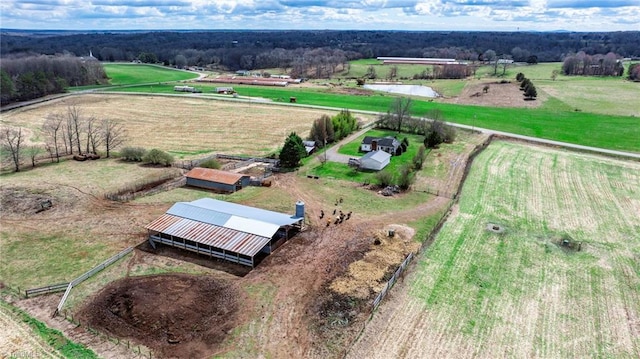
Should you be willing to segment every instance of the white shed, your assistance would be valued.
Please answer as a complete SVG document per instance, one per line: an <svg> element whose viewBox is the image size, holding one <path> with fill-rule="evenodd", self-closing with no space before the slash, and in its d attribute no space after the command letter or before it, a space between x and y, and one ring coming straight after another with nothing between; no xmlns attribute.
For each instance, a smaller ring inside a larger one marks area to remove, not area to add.
<svg viewBox="0 0 640 359"><path fill-rule="evenodd" d="M381 170L385 167L390 163L391 154L381 150L369 152L363 156L360 160L360 166L362 169L377 170L377 171Z"/></svg>

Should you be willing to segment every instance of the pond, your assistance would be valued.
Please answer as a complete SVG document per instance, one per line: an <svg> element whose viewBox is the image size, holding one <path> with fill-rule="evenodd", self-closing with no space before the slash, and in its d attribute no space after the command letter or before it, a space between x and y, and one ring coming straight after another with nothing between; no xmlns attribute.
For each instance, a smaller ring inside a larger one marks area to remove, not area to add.
<svg viewBox="0 0 640 359"><path fill-rule="evenodd" d="M365 84L363 87L371 90L402 94L407 95L429 97L439 97L438 93L431 88L427 86L417 85L406 85L384 84Z"/></svg>

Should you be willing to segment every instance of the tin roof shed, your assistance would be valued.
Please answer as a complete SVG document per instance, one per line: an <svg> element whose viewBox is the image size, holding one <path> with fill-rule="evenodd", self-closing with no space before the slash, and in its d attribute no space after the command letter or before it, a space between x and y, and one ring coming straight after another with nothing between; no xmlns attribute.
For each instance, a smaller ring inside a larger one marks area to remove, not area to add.
<svg viewBox="0 0 640 359"><path fill-rule="evenodd" d="M301 225L303 218L285 214L208 198L204 198L189 202L177 202L167 212L145 227L149 233L149 240L154 249L156 243L162 243L242 264L252 266L256 264L255 257L261 253L269 254L289 237L290 231Z"/></svg>

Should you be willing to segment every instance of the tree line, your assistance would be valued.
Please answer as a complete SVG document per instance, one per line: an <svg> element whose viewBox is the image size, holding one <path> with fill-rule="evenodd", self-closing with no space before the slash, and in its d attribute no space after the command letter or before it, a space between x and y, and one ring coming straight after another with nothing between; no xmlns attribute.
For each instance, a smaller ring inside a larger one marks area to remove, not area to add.
<svg viewBox="0 0 640 359"><path fill-rule="evenodd" d="M35 53L51 55L68 52L77 56L88 56L90 49L99 61L156 61L175 66L177 59L185 61L188 66L202 66L213 64L232 70L244 69L281 68L292 66L294 59L306 59L299 53L306 52L311 56L313 49L340 50L340 54L350 59L384 56L454 58L460 60L480 60L487 50L492 49L500 59L507 54L515 61L526 62L534 58L540 62L560 62L566 54L582 52L588 55L615 53L623 57L640 57L640 31L612 32L468 32L372 31L339 30L287 31L220 31L212 31L96 32L79 33L75 32L52 32L14 35L11 31L6 31L0 39L0 53L5 57L23 53Z"/></svg>
<svg viewBox="0 0 640 359"><path fill-rule="evenodd" d="M107 76L100 62L93 59L84 59L69 55L52 56L46 55L4 58L0 59L0 104L4 105L15 102L29 100L46 96L51 94L62 93L70 86L97 85L107 83Z"/></svg>
<svg viewBox="0 0 640 359"><path fill-rule="evenodd" d="M562 71L564 75L600 76L622 76L624 72L624 67L619 55L610 52L604 55L600 54L590 55L582 51L574 55L566 56L563 62Z"/></svg>
<svg viewBox="0 0 640 359"><path fill-rule="evenodd" d="M20 127L3 126L0 130L0 148L3 162L11 164L15 172L20 171L26 156L31 162L31 166L35 167L37 158L46 152L52 161L59 162L61 157L71 155L83 156L89 154L95 155L102 150L108 159L114 150L124 144L127 138L126 130L122 124L115 120L106 118L102 119L92 116L83 114L79 107L73 105L68 107L66 113L52 113L47 116L41 128L44 136L44 145L27 145L27 132Z"/></svg>

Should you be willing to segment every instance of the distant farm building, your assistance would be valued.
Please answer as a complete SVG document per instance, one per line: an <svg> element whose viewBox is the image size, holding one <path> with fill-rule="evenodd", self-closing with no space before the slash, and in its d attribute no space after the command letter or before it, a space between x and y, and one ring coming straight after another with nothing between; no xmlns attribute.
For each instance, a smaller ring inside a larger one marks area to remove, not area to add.
<svg viewBox="0 0 640 359"><path fill-rule="evenodd" d="M455 64L462 65L468 65L467 61L459 61L455 59L449 58L420 58L398 57L377 57L377 60L382 61L383 64L408 64L431 65L451 65Z"/></svg>
<svg viewBox="0 0 640 359"><path fill-rule="evenodd" d="M222 192L226 192L230 193L235 192L250 184L250 176L237 173L213 169L195 167L186 174L186 185L196 187Z"/></svg>
<svg viewBox="0 0 640 359"><path fill-rule="evenodd" d="M369 152L359 159L359 165L361 169L365 169L379 171L386 167L390 162L391 155L387 152L380 150Z"/></svg>
<svg viewBox="0 0 640 359"><path fill-rule="evenodd" d="M216 87L216 93L221 94L231 94L235 93L233 87Z"/></svg>
<svg viewBox="0 0 640 359"><path fill-rule="evenodd" d="M155 248L158 243L187 250L247 266L254 267L265 257L301 230L304 218L304 202L297 202L294 215L285 214L208 198L204 198L189 202L177 202L164 214L146 226L150 245Z"/></svg>
<svg viewBox="0 0 640 359"><path fill-rule="evenodd" d="M189 86L174 86L174 91L179 92L183 92L198 93L202 92L202 91L196 88Z"/></svg>
<svg viewBox="0 0 640 359"><path fill-rule="evenodd" d="M395 155L401 145L400 141L393 137L385 137L379 138L370 136L366 136L362 141L360 147L360 152L368 152L380 150L384 151L392 155Z"/></svg>

